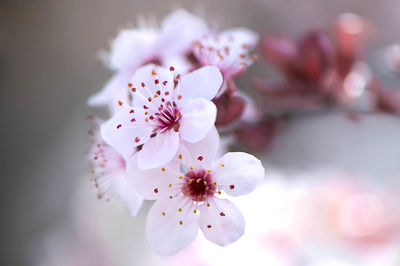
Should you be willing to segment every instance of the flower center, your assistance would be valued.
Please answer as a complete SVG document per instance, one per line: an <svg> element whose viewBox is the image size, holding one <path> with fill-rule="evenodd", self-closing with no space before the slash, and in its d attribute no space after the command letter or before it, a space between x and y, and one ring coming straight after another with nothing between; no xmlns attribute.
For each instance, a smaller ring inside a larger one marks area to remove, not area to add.
<svg viewBox="0 0 400 266"><path fill-rule="evenodd" d="M216 191L216 184L212 181L212 177L207 171L203 170L199 170L197 171L190 171L186 173L185 177L185 181L182 187L183 194L189 197L193 200L199 202L206 200L206 198L214 195Z"/></svg>
<svg viewBox="0 0 400 266"><path fill-rule="evenodd" d="M169 129L173 129L176 131L180 130L179 129L179 121L181 117L181 115L177 107L171 105L167 105L167 106L161 109L159 113L156 113L156 117L157 129L158 132L162 132L167 130Z"/></svg>

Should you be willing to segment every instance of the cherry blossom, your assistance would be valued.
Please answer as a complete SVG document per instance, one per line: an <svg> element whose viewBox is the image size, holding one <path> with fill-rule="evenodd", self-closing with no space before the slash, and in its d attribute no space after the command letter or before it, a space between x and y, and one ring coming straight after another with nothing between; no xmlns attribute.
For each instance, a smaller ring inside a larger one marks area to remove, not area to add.
<svg viewBox="0 0 400 266"><path fill-rule="evenodd" d="M253 62L255 58L249 54L250 50L257 44L258 38L257 34L250 30L243 28L235 28L219 33L206 34L200 39L193 43L193 53L200 66L205 65L215 65L220 69L224 78L224 82L214 101L218 110L218 114L216 124L218 126L225 126L230 124L242 117L248 102L247 97L237 89L233 79L243 73Z"/></svg>
<svg viewBox="0 0 400 266"><path fill-rule="evenodd" d="M142 205L143 199L136 191L126 172L126 163L123 157L113 148L104 142L101 137L99 131L99 125L103 122L99 119L93 117L91 118L92 126L90 133L92 145L89 155L89 160L91 161L93 178L95 185L98 189L98 198L106 198L107 200L111 198L117 198L127 206L128 206L131 216L136 216Z"/></svg>
<svg viewBox="0 0 400 266"><path fill-rule="evenodd" d="M175 65L173 66L182 73L186 72L192 68L189 56L192 42L200 37L207 32L207 25L202 19L190 13L183 9L178 9L166 17L159 28L155 27L141 27L130 29L125 29L121 31L111 44L111 48L106 60L109 67L117 73L114 76L104 87L101 91L90 97L88 103L93 106L104 105L108 105L113 112L118 107L118 101L128 98L128 92L125 88L131 77L137 68L148 63L156 63L165 66Z"/></svg>
<svg viewBox="0 0 400 266"><path fill-rule="evenodd" d="M174 254L188 245L195 240L199 227L207 239L221 246L225 246L235 241L243 235L245 224L244 217L236 206L227 199L220 198L221 195L240 196L252 192L256 186L264 177L265 171L260 161L252 155L241 152L230 152L215 160L219 142L218 134L214 128L204 139L197 143L185 143L169 164L161 168L141 170L137 160L132 160L129 166L129 171L139 192L145 199L156 200L147 217L146 231L149 243L157 252L167 255Z"/></svg>
<svg viewBox="0 0 400 266"><path fill-rule="evenodd" d="M140 167L144 169L158 167L168 163L176 153L181 140L192 143L200 141L214 126L216 115L216 107L210 100L214 98L222 83L222 77L218 68L214 66L206 66L185 75L175 74L175 67L165 68L150 64L138 69L129 84L133 99L133 107L124 101L119 101L120 108L112 118L102 125L101 132L102 136L106 142L120 152L125 159L129 160L139 147L138 160Z"/></svg>
<svg viewBox="0 0 400 266"><path fill-rule="evenodd" d="M245 71L247 67L253 63L254 58L249 55L249 51L257 44L258 36L255 32L244 28L235 28L237 29L232 29L219 33L205 35L199 40L195 42L193 50L194 54L201 65L215 65L219 67L223 75L226 80L238 75Z"/></svg>

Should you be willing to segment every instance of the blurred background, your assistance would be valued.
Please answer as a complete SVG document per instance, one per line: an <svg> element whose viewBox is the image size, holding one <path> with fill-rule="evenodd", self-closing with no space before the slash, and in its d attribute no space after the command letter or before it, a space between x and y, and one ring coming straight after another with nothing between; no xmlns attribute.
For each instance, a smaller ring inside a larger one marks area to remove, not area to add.
<svg viewBox="0 0 400 266"><path fill-rule="evenodd" d="M256 259L250 265L304 265L337 266L360 265L383 266L400 265L400 246L397 237L399 223L397 206L400 148L400 126L398 115L366 114L360 122L354 124L341 114L322 112L301 116L291 121L278 135L268 152L260 155L267 169L267 181L249 201L266 209L261 220L249 210L247 228L249 235L223 251L210 243L202 244L202 237L175 260L156 256L149 248L143 233L144 220L149 204L144 207L136 219L129 218L126 209L114 202L105 203L96 199L96 192L88 180L88 165L85 155L88 148L88 129L87 115L102 112L85 106L88 96L99 90L112 74L99 60L99 51L109 48L108 43L122 26L135 21L138 15L155 15L160 19L178 6L202 16L221 29L242 26L261 32L280 33L295 37L312 28L330 29L337 16L345 11L357 13L375 25L375 34L367 46L366 58L374 67L376 52L400 40L400 0L367 1L363 0L303 0L252 0L186 1L86 0L55 1L49 0L1 0L0 5L0 107L3 120L0 132L1 142L0 210L0 265L164 265L221 265L247 262L233 259L236 252ZM241 84L249 84L252 76L265 74L265 63L259 61L241 78ZM349 195L350 203L338 202ZM373 212L367 213L352 212L366 209ZM363 217L359 223L353 224L357 217ZM304 226L292 225L293 221L297 221ZM269 195L260 200L258 195ZM316 226L314 221L324 220ZM364 224L372 219L374 224Z"/></svg>

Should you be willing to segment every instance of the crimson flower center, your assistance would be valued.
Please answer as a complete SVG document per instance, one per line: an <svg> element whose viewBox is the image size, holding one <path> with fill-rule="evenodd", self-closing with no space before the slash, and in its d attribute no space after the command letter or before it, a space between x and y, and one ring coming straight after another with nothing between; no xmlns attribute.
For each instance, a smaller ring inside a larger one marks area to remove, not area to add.
<svg viewBox="0 0 400 266"><path fill-rule="evenodd" d="M156 119L155 120L157 124L157 131L162 132L169 129L173 129L176 131L180 130L179 129L179 121L181 117L181 115L178 108L170 104L163 108L160 108L158 113L155 114Z"/></svg>
<svg viewBox="0 0 400 266"><path fill-rule="evenodd" d="M203 170L196 171L190 171L186 173L185 178L184 185L183 183L182 190L183 194L189 197L195 201L201 202L205 200L209 197L214 195L216 191L216 184L213 182L212 177L207 171Z"/></svg>

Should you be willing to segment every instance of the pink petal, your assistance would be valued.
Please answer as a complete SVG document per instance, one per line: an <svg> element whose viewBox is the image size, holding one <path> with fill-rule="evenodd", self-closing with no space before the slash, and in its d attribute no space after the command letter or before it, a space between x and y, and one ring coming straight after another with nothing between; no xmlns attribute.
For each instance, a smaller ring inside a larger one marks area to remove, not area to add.
<svg viewBox="0 0 400 266"><path fill-rule="evenodd" d="M221 71L225 80L229 79L236 75L241 74L254 61L249 54L250 50L254 47L258 40L258 35L254 32L244 28L238 28L230 30L217 34L207 35L198 41L194 43L193 52L199 62L203 65L216 65Z"/></svg>
<svg viewBox="0 0 400 266"><path fill-rule="evenodd" d="M200 209L199 224L200 228L207 239L221 246L225 246L235 241L241 237L244 233L245 221L243 216L236 206L227 199L219 199L215 198L209 202L209 206L206 204L201 205L199 208Z"/></svg>
<svg viewBox="0 0 400 266"><path fill-rule="evenodd" d="M149 169L144 170L139 168L137 161L138 154L135 154L128 162L128 172L132 179L134 186L140 195L141 195L147 200L154 200L162 198L169 198L170 196L174 196L177 192L177 185L181 180L179 178L180 174L175 172L175 169L180 169L176 162L172 162L165 166L159 168Z"/></svg>
<svg viewBox="0 0 400 266"><path fill-rule="evenodd" d="M138 164L140 169L149 169L163 166L164 165L171 161L174 156L177 152L179 144L179 133L172 130L168 130L158 134L154 137L149 139L143 146L142 150L138 154Z"/></svg>
<svg viewBox="0 0 400 266"><path fill-rule="evenodd" d="M142 205L143 201L143 197L139 195L132 182L128 177L124 171L110 178L110 182L109 186L110 192L113 196L117 198L127 206L129 210L131 216L136 216L140 209Z"/></svg>
<svg viewBox="0 0 400 266"><path fill-rule="evenodd" d="M265 170L260 161L252 155L241 152L229 152L213 163L212 170L215 176L217 184L229 195L236 196L247 194L253 191L257 184L261 182L265 175Z"/></svg>
<svg viewBox="0 0 400 266"><path fill-rule="evenodd" d="M115 198L123 202L129 208L131 216L135 216L140 209L143 201L143 199L136 191L131 180L128 177L126 171L126 162L118 152L104 142L100 135L100 125L103 121L95 117L90 118L91 126L90 134L91 138L92 146L89 152L89 158L91 162L92 168L91 172L94 176L94 180L95 184L98 189L98 197L108 199Z"/></svg>
<svg viewBox="0 0 400 266"><path fill-rule="evenodd" d="M153 64L149 64L144 66L137 69L133 76L131 80L130 89L132 93L134 106L138 108L145 108L153 113L158 111L160 104L166 105L166 100L170 99L172 95L172 91L174 87L174 78L173 73L170 69L159 66Z"/></svg>
<svg viewBox="0 0 400 266"><path fill-rule="evenodd" d="M235 28L223 32L227 35L231 35L234 39L235 43L239 44L241 46L246 45L247 49L251 49L255 47L257 43L259 38L257 33L246 28Z"/></svg>
<svg viewBox="0 0 400 266"><path fill-rule="evenodd" d="M177 154L177 158L181 160L184 165L203 166L200 168L210 169L211 163L215 158L217 154L220 142L219 134L214 126L203 139L198 142L194 143L182 141L179 149Z"/></svg>
<svg viewBox="0 0 400 266"><path fill-rule="evenodd" d="M207 26L205 22L200 18L190 13L183 9L179 9L167 16L162 23L162 29L159 37L155 45L155 51L159 51L162 57L168 56L172 54L176 55L179 54L184 54L189 51L191 46L192 42L201 37L207 30Z"/></svg>
<svg viewBox="0 0 400 266"><path fill-rule="evenodd" d="M180 127L179 131L182 139L189 142L196 142L204 138L207 133L213 128L216 118L217 110L215 104L208 100L202 98L190 99L187 103L186 103L181 111L182 117L180 121Z"/></svg>
<svg viewBox="0 0 400 266"><path fill-rule="evenodd" d="M163 65L168 66L173 66L175 70L174 73L177 73L184 74L188 72L193 69L193 65L192 64L186 57L187 56L179 55L167 55L169 56L165 56L163 60Z"/></svg>
<svg viewBox="0 0 400 266"><path fill-rule="evenodd" d="M100 106L107 105L110 109L113 114L119 107L119 102L128 102L128 98L129 92L128 84L133 74L129 69L128 71L122 71L114 75L105 85L102 90L91 96L88 100L88 105L93 106Z"/></svg>
<svg viewBox="0 0 400 266"><path fill-rule="evenodd" d="M136 147L144 143L149 139L152 132L152 128L147 126L143 125L143 114L130 108L123 103L121 107L114 115L111 119L102 124L101 129L101 136L108 144L114 148L127 160L136 152ZM136 122L132 122L134 118Z"/></svg>
<svg viewBox="0 0 400 266"><path fill-rule="evenodd" d="M144 63L151 56L151 52L150 48L151 44L155 41L156 36L156 32L152 30L148 29L136 29L132 30L122 30L119 34L114 40L111 47L110 56L109 54L110 67L115 70L121 70L129 68L134 68Z"/></svg>
<svg viewBox="0 0 400 266"><path fill-rule="evenodd" d="M184 103L191 99L200 97L209 100L213 99L216 94L221 86L223 81L221 71L215 66L206 66L185 75L181 76L181 81L179 85L179 93L182 98L183 99L176 101Z"/></svg>
<svg viewBox="0 0 400 266"><path fill-rule="evenodd" d="M193 212L193 204L191 200L183 197L176 197L172 199L167 198L162 200L157 200L150 210L147 217L146 228L147 238L152 248L159 253L165 255L173 255L188 245L195 240L198 230L198 215Z"/></svg>

